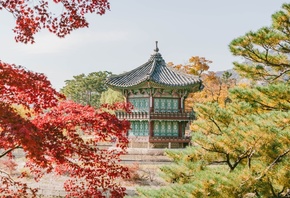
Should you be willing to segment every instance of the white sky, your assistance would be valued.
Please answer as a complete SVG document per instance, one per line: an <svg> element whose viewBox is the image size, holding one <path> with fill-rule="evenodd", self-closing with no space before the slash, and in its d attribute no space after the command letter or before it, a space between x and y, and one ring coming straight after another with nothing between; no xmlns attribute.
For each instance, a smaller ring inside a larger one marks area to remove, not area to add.
<svg viewBox="0 0 290 198"><path fill-rule="evenodd" d="M159 41L159 50L166 62L185 63L192 56L202 56L209 60L213 61L210 70L219 71L233 68L232 62L241 59L232 56L227 45L234 39L251 30L255 31L260 28L271 24L271 15L280 9L285 0L177 0L110 0L112 9L103 16L95 15L89 15L90 27L76 31L64 39L58 38L44 30L36 36L36 43L32 45L27 45L15 42L12 30L14 23L13 17L5 11L0 11L0 59L5 62L24 66L31 70L45 74L57 90L64 86L64 81L70 79L75 75L106 70L117 74L134 69L147 61L155 48L155 41Z"/></svg>

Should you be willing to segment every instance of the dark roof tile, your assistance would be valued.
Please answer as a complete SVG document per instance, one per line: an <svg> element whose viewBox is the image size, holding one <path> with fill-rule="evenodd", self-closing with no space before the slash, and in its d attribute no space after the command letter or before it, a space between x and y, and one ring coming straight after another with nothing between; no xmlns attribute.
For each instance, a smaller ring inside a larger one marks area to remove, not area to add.
<svg viewBox="0 0 290 198"><path fill-rule="evenodd" d="M136 86L146 81L150 81L166 86L176 86L180 87L192 85L201 82L199 77L183 73L179 71L172 68L166 66L166 64L164 60L159 52L155 52L146 63L136 68L131 71L118 75L110 77L107 81L107 84L110 86L118 87L122 88Z"/></svg>

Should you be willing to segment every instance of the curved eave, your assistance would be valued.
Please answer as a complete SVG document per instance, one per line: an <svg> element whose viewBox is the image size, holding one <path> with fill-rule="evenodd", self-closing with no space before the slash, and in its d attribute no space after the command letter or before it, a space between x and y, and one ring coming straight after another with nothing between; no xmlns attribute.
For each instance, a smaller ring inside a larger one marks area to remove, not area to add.
<svg viewBox="0 0 290 198"><path fill-rule="evenodd" d="M156 52L156 53L152 55L150 59L145 63L137 68L125 73L111 77L110 76L106 82L109 87L117 89L130 89L137 88L141 86L146 86L146 84L155 83L157 86L183 89L187 89L196 84L201 84L201 81L199 77L183 73L171 67L167 67L165 62L160 53Z"/></svg>
<svg viewBox="0 0 290 198"><path fill-rule="evenodd" d="M143 75L138 77L135 70L139 69L138 68L129 72L122 74L123 75L114 76L108 79L106 83L111 87L114 87L122 89L123 88L130 88L139 87L144 84L148 84L148 82L152 82L159 85L171 87L186 87L201 83L201 79L195 76L190 75L182 73L176 70L174 70L165 66L160 66L158 70L157 71L153 71L151 75Z"/></svg>
<svg viewBox="0 0 290 198"><path fill-rule="evenodd" d="M142 82L136 85L128 86L118 86L110 85L108 84L109 87L116 90L126 90L144 88L154 88L171 89L177 89L184 90L186 89L194 91L198 91L202 89L202 82L200 79L199 81L192 83L184 85L176 85L160 83L152 81L150 81Z"/></svg>
<svg viewBox="0 0 290 198"><path fill-rule="evenodd" d="M138 85L148 80L149 79L149 75L152 69L152 65L155 64L154 58L152 56L147 62L140 66L128 72L114 76L109 77L106 82L109 85L107 86L118 87L130 87Z"/></svg>

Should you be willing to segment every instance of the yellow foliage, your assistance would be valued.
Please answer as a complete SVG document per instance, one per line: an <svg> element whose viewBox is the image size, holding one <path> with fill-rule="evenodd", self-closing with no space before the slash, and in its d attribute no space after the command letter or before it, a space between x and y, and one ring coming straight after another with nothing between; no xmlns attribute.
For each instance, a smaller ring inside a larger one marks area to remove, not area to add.
<svg viewBox="0 0 290 198"><path fill-rule="evenodd" d="M226 105L228 98L228 90L236 85L236 83L235 79L230 78L224 79L220 77L216 76L216 72L210 72L201 75L201 77L203 81L204 88L202 91L194 93L189 94L189 95L186 101L186 107L189 108L193 108L196 103L216 102L220 104L222 106Z"/></svg>
<svg viewBox="0 0 290 198"><path fill-rule="evenodd" d="M213 62L209 60L207 60L203 57L196 56L192 56L189 60L187 64L183 65L182 64L174 65L174 63L173 62L169 62L167 65L174 68L178 70L184 71L186 73L200 76L203 72L208 71L209 67L209 64Z"/></svg>
<svg viewBox="0 0 290 198"><path fill-rule="evenodd" d="M199 126L193 124L191 125L190 126L190 130L193 131L197 131L199 128Z"/></svg>

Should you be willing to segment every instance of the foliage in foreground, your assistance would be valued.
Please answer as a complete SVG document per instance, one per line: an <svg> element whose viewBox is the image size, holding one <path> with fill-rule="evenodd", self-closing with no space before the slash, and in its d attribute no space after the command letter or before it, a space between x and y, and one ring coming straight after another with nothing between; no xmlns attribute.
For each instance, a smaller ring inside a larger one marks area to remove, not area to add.
<svg viewBox="0 0 290 198"><path fill-rule="evenodd" d="M48 173L65 174L69 177L64 186L68 197L101 197L103 192L110 192L112 197L122 197L125 193L125 188L118 182L117 178L127 178L129 174L127 169L119 164L120 155L124 153L127 145L127 141L126 134L130 126L129 121L121 121L117 119L115 115L106 112L101 109L96 110L89 106L85 106L69 101L64 100L64 96L56 92L51 86L50 82L41 74L34 73L17 66L0 62L0 88L1 92L0 99L0 147L1 149L0 158L9 158L11 163L5 163L10 166L16 163L13 151L19 149L24 151L26 160L25 165L32 172L29 176L38 181L43 175ZM35 197L37 189L33 189L8 173L1 169L0 172L0 194L16 197L24 197L30 195ZM113 139L118 142L116 150L99 149L98 144L100 142L110 141ZM106 110L109 109L113 110L120 109L128 111L131 107L126 104L121 103L113 105L108 105L104 106ZM15 109L18 105L24 110L22 111ZM24 171L20 177L27 177ZM86 139L82 137L91 137Z"/></svg>
<svg viewBox="0 0 290 198"><path fill-rule="evenodd" d="M81 28L84 28L90 26L85 16L86 14L91 13L99 14L100 15L105 14L106 11L110 9L110 3L106 0L96 0L92 1L82 0L75 1L67 0L53 0L55 1L40 0L31 2L30 0L15 1L15 0L0 1L0 11L7 11L13 15L15 19L15 26L13 32L16 34L15 39L17 42L28 43L35 43L34 36L35 34L41 31L41 29L46 29L59 37L64 37L69 34L74 30ZM60 13L56 11L61 10Z"/></svg>
<svg viewBox="0 0 290 198"><path fill-rule="evenodd" d="M272 27L261 29L255 32L250 32L243 36L232 41L230 48L233 54L244 57L246 61L242 63L235 63L235 69L243 76L254 80L258 85L246 88L237 87L230 90L229 95L231 102L224 106L215 102L196 105L198 119L192 124L193 133L192 141L194 145L181 152L166 152L174 161L173 165L163 167L164 178L172 185L156 190L139 189L140 197L290 197L290 191L290 103L290 89L289 78L290 64L289 55L290 49L289 42L290 34L289 30L290 24L290 4L284 4L283 9L272 16L273 22Z"/></svg>
<svg viewBox="0 0 290 198"><path fill-rule="evenodd" d="M171 197L201 197L205 196L218 197L242 197L252 192L257 196L285 197L290 188L290 167L289 163L290 143L290 88L288 83L263 87L243 89L235 88L231 93L231 98L235 97L234 101L225 108L220 107L217 103L202 104L197 106L198 120L194 122L194 126L193 141L195 145L182 152L172 152L168 151L168 155L174 160L175 164L170 166L163 167L164 178L173 185L168 188L155 191L140 190L141 195L145 197L165 197L171 193ZM263 98L264 103L260 104L256 102L257 98ZM275 93L275 98L268 97L268 93ZM246 97L249 102L244 102ZM267 109L270 105L271 110Z"/></svg>
<svg viewBox="0 0 290 198"><path fill-rule="evenodd" d="M64 96L55 91L44 75L31 72L23 68L0 61L0 157L4 166L8 166L8 170L13 170L15 166L13 151L20 149L25 153L26 167L30 169L31 175L37 181L46 173L66 174L70 178L65 184L65 189L68 193L67 197L102 197L104 192L110 192L111 197L123 197L126 189L118 182L118 178L128 178L128 171L118 163L120 154L126 149L127 140L124 136L129 128L129 122L118 120L115 116L100 109L96 110L91 107L82 105L69 101L64 101ZM15 20L15 27L12 31L16 34L15 41L25 43L34 43L34 35L42 29L46 29L59 37L64 37L76 29L88 27L88 23L85 16L88 12L103 15L110 7L108 0L96 0L92 1L82 0L75 1L63 0L48 1L44 0L35 1L25 0L21 1L7 0L0 2L0 11L6 11L13 15ZM36 197L37 189L30 188L26 183L12 177L9 172L0 169L0 196L19 197ZM98 149L98 142L112 140L118 140L117 149L113 151ZM125 104L118 104L114 106L105 106L106 110L119 108L127 110L131 107ZM83 135L91 137L83 140ZM21 177L27 177L24 171ZM59 13L53 12L60 9Z"/></svg>

